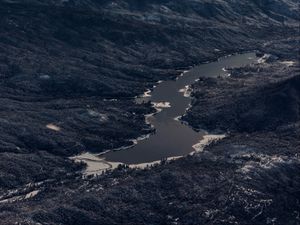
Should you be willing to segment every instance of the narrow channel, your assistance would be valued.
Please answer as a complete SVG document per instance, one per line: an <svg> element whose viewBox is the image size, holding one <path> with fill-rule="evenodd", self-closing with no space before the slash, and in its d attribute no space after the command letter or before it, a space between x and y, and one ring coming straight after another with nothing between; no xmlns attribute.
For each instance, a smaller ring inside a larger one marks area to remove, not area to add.
<svg viewBox="0 0 300 225"><path fill-rule="evenodd" d="M186 155L195 151L195 145L203 140L207 132L203 131L197 132L187 125L181 122L179 118L185 113L191 102L189 94L188 87L201 77L207 77L230 76L226 68L234 67L238 67L257 62L257 58L255 53L244 53L221 58L217 61L204 64L195 67L179 76L176 80L163 81L156 86L153 91L137 99L138 102L147 101L151 101L159 111L155 114L146 116L146 121L155 128L156 132L151 135L147 138L137 140L136 145L125 150L111 151L103 155L98 156L87 153L74 157L74 159L84 161L88 164L88 172L97 171L101 169L111 168L120 163L131 165L145 164L158 161L164 158L174 158Z"/></svg>

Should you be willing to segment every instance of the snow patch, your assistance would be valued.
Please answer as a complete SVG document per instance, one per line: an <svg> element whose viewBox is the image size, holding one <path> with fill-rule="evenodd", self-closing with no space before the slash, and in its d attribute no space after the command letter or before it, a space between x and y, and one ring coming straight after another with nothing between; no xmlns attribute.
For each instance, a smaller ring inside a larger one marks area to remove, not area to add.
<svg viewBox="0 0 300 225"><path fill-rule="evenodd" d="M94 154L88 152L72 157L70 157L70 159L75 161L76 162L84 162L87 166L84 172L83 171L83 175L95 175L100 174L104 171L109 169L113 169L117 168L120 163L115 163L104 161L106 160L102 157L100 156L103 154Z"/></svg>
<svg viewBox="0 0 300 225"><path fill-rule="evenodd" d="M98 117L101 122L105 122L108 121L108 116L106 114L100 113L94 110L88 109L88 114L93 117Z"/></svg>
<svg viewBox="0 0 300 225"><path fill-rule="evenodd" d="M176 81L177 80L181 77L183 77L185 73L189 72L189 70L184 70L186 71L183 71L180 75L176 77Z"/></svg>
<svg viewBox="0 0 300 225"><path fill-rule="evenodd" d="M47 124L46 127L51 130L53 130L58 132L62 129L61 128L54 124L50 123L51 124Z"/></svg>
<svg viewBox="0 0 300 225"><path fill-rule="evenodd" d="M195 150L195 151L190 154L192 155L198 152L202 152L204 148L212 142L216 140L220 140L226 137L226 135L224 134L220 135L204 135L200 141L200 142L192 146Z"/></svg>
<svg viewBox="0 0 300 225"><path fill-rule="evenodd" d="M25 195L25 199L28 199L36 196L40 191L38 190L34 190L36 191L33 191Z"/></svg>
<svg viewBox="0 0 300 225"><path fill-rule="evenodd" d="M158 160L156 161L150 162L138 164L130 164L129 167L132 168L144 169L150 166L152 166L160 163L161 161L162 160ZM167 161L176 160L181 158L184 156L177 156L175 157L170 157L166 159Z"/></svg>
<svg viewBox="0 0 300 225"><path fill-rule="evenodd" d="M40 75L39 78L43 80L49 80L51 77L49 75L43 74L45 75Z"/></svg>
<svg viewBox="0 0 300 225"><path fill-rule="evenodd" d="M146 93L145 91L144 94L142 96L143 98L150 97L151 97L151 93L150 95L151 91L150 89L147 89Z"/></svg>
<svg viewBox="0 0 300 225"><path fill-rule="evenodd" d="M244 159L247 158L251 159L251 161L246 162L246 164L238 170L240 172L244 174L246 174L258 169L271 169L281 164L288 164L296 161L300 162L298 161L300 160L295 158L291 159L284 156L273 155L255 154L256 153L248 154L250 153L243 155L239 156Z"/></svg>
<svg viewBox="0 0 300 225"><path fill-rule="evenodd" d="M191 89L189 85L186 85L186 86L178 91L181 93L185 93L183 94L185 98L186 96L187 98L191 96Z"/></svg>
<svg viewBox="0 0 300 225"><path fill-rule="evenodd" d="M70 159L75 161L76 162L84 162L87 166L84 172L83 173L84 176L93 175L100 175L103 171L116 169L119 165L124 165L124 163L118 162L114 162L106 161L104 157L102 156L105 154L94 154L87 152L83 153L83 154L72 157L70 157ZM138 164L133 164L127 165L131 168L145 169L146 168L153 165L159 164L162 160L158 160L156 161ZM179 156L175 157L170 157L166 159L167 161L174 160L184 157L182 156Z"/></svg>
<svg viewBox="0 0 300 225"><path fill-rule="evenodd" d="M280 63L285 65L289 67L290 67L296 64L296 62L292 61L284 61L280 62Z"/></svg>
<svg viewBox="0 0 300 225"><path fill-rule="evenodd" d="M170 108L171 106L170 102L154 102L152 103L154 107L159 109L166 108Z"/></svg>
<svg viewBox="0 0 300 225"><path fill-rule="evenodd" d="M178 116L173 119L176 121L180 121L182 117L183 116Z"/></svg>
<svg viewBox="0 0 300 225"><path fill-rule="evenodd" d="M32 198L36 196L40 191L41 190L35 190L33 191L32 191L26 194L21 194L13 197L5 198L2 200L0 200L0 203L11 203L24 200ZM20 190L18 190L14 193L16 193ZM12 194L13 194L13 192L9 193Z"/></svg>
<svg viewBox="0 0 300 225"><path fill-rule="evenodd" d="M268 54L264 54L264 55L256 61L260 64L266 63L266 62L270 57L272 55Z"/></svg>

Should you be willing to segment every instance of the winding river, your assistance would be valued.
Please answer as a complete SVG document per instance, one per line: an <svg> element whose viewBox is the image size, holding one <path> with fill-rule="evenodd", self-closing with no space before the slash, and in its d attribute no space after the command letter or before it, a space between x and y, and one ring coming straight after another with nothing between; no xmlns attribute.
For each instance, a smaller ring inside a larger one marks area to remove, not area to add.
<svg viewBox="0 0 300 225"><path fill-rule="evenodd" d="M177 158L197 151L201 151L210 140L224 137L224 135L211 135L204 131L197 132L187 125L180 121L180 117L184 114L190 105L191 99L189 95L190 90L189 86L195 82L201 76L215 77L222 76L231 76L225 68L238 67L252 63L257 62L257 58L254 53L244 53L221 58L217 61L199 65L183 73L175 80L159 82L152 92L148 91L142 96L136 99L139 104L139 102L151 100L157 110L156 114L146 116L146 122L151 124L157 131L153 134L135 140L135 145L127 149L116 151L110 151L104 154L98 155L86 153L72 158L78 161L83 161L87 163L86 174L94 174L106 169L113 168L120 164L126 164L132 166L142 167L148 164L159 161L164 158L165 159Z"/></svg>

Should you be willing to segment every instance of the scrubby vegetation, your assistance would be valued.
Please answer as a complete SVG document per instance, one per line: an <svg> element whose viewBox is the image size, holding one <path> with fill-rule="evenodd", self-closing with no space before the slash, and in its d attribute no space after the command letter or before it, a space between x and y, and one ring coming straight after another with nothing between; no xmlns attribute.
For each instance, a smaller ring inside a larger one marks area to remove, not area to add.
<svg viewBox="0 0 300 225"><path fill-rule="evenodd" d="M73 225L106 224L299 224L299 82L299 3L295 0L250 1L243 0L217 1L203 0L126 0L106 1L87 0L73 1L0 0L0 218L1 224L68 224ZM193 86L193 105L184 119L196 129L203 128L232 133L227 138L206 148L204 153L144 170L129 169L125 166L101 176L83 179L80 172L84 165L77 164L66 158L84 151L101 152L105 150L131 144L130 139L153 131L144 121L144 115L153 111L149 103L138 105L134 103L134 97L141 94L160 80L173 78L189 66L230 54L255 49L272 55L265 64L231 69L232 76L228 78L211 79L203 78ZM287 66L284 61L295 61L294 66Z"/></svg>

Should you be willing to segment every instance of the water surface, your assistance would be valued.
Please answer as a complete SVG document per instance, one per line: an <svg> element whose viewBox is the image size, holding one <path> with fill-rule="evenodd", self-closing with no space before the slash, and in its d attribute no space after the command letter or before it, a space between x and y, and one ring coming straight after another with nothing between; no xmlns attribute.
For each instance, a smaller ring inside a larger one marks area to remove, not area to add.
<svg viewBox="0 0 300 225"><path fill-rule="evenodd" d="M184 114L190 105L191 99L185 89L201 77L207 77L230 76L226 68L243 66L258 61L254 53L245 53L221 58L217 61L200 65L184 73L175 80L165 81L161 82L154 88L152 92L148 91L144 96L137 99L138 102L151 100L156 105L160 112L150 116L146 116L146 121L152 125L157 131L147 138L136 142L138 143L132 147L125 150L111 151L101 156L97 156L87 153L73 158L84 161L88 164L88 171L92 172L108 168L112 168L119 163L131 165L150 163L165 158L170 158L183 156L195 151L195 145L204 141L206 137L207 133L204 131L197 132L187 125L177 119Z"/></svg>
<svg viewBox="0 0 300 225"><path fill-rule="evenodd" d="M147 139L138 142L138 144L131 148L123 151L112 151L104 155L106 160L112 162L120 162L128 164L137 164L155 161L165 158L180 156L188 154L194 151L193 145L199 142L206 133L205 131L196 132L190 127L175 119L183 115L191 102L191 98L186 95L182 92L186 87L194 83L201 76L215 77L220 76L227 76L229 75L225 68L242 66L254 62L256 59L254 52L221 58L218 61L200 65L183 74L176 80L165 81L161 83L150 93L152 97L145 97L139 100L150 101L158 103L168 103L172 107L162 108L162 111L146 119L151 123L157 131Z"/></svg>

